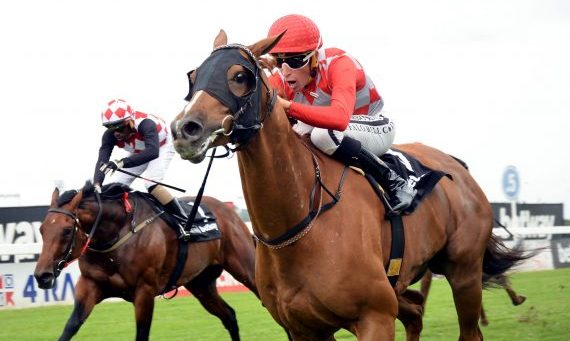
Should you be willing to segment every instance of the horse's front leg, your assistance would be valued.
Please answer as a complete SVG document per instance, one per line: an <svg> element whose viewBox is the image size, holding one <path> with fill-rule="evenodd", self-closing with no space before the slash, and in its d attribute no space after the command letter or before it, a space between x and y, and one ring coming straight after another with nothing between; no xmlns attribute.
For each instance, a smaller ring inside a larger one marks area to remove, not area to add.
<svg viewBox="0 0 570 341"><path fill-rule="evenodd" d="M137 329L136 334L136 340L139 341L148 340L149 338L150 329L153 315L154 303L154 288L146 285L137 288L135 294L135 298L133 302L135 309L135 316Z"/></svg>
<svg viewBox="0 0 570 341"><path fill-rule="evenodd" d="M101 290L96 282L81 275L76 286L76 293L73 311L66 324L62 334L58 340L70 340L77 332L92 311L94 306L104 298Z"/></svg>

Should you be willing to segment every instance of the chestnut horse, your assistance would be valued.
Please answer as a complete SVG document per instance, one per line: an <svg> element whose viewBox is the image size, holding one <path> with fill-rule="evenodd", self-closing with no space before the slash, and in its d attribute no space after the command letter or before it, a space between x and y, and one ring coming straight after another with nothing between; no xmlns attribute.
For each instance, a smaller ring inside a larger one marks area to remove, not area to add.
<svg viewBox="0 0 570 341"><path fill-rule="evenodd" d="M226 32L220 31L214 42L214 51L196 70L188 73L190 84L189 102L171 124L177 152L184 158L194 163L202 162L209 148L231 143L237 146L238 162L243 191L255 234L259 242L256 251L256 278L261 300L274 319L289 331L294 340L334 340L334 333L342 328L352 332L360 340L394 340L396 316L405 324L408 340L418 339L422 328L422 294L406 289L428 266L433 272L445 275L451 286L458 316L461 340L481 340L482 336L478 323L482 292L483 271L490 274L502 273L521 259L521 255L502 247L492 236L493 212L483 192L465 168L449 155L419 143L396 146L401 150L417 158L426 166L450 174L453 180L444 177L411 215L404 217L406 246L397 284L392 288L386 273L392 237L384 206L364 177L315 149L293 131L284 108L275 101L275 92L270 86L258 58L270 50L282 35L266 38L250 46L227 44Z"/></svg>
<svg viewBox="0 0 570 341"><path fill-rule="evenodd" d="M99 206L93 186L89 183L80 191L67 191L60 198L58 188L53 191L50 208L40 228L43 241L43 246L34 274L40 288L51 289L64 264L78 258L81 274L77 282L74 309L59 340L68 340L75 335L96 304L109 297L119 297L134 303L136 322L136 340L147 340L150 332L155 297L165 289L177 261L178 245L176 232L164 222L154 210L149 201L136 192L130 192L127 201L134 209L131 214L126 212L124 199L106 196L108 185L104 187ZM196 297L206 310L220 319L233 340L240 340L235 312L220 296L216 287L216 279L224 269L258 296L254 274L254 242L248 228L234 211L222 202L211 197L203 197L202 202L213 212L222 238L189 244L187 258L176 286L183 285ZM92 229L96 229L86 250L88 235ZM130 189L126 186L122 186L125 192Z"/></svg>

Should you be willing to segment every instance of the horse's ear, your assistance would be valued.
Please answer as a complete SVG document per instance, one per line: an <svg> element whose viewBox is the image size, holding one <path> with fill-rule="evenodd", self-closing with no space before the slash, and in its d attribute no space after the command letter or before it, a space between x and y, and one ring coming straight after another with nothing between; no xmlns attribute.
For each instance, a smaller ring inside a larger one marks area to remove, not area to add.
<svg viewBox="0 0 570 341"><path fill-rule="evenodd" d="M266 38L261 40L254 44L249 46L248 48L252 51L255 56L258 57L267 53L277 44L286 32L286 30L276 36Z"/></svg>
<svg viewBox="0 0 570 341"><path fill-rule="evenodd" d="M79 204L82 199L83 195L83 191L81 190L77 192L77 193L73 198L70 203L71 209L73 210L77 208Z"/></svg>
<svg viewBox="0 0 570 341"><path fill-rule="evenodd" d="M51 208L57 207L57 201L59 197L59 189L56 187L53 192L52 195L50 206Z"/></svg>
<svg viewBox="0 0 570 341"><path fill-rule="evenodd" d="M220 31L216 37L214 41L213 48L214 49L218 48L219 46L226 45L227 43L227 36L226 32L222 29L220 29Z"/></svg>

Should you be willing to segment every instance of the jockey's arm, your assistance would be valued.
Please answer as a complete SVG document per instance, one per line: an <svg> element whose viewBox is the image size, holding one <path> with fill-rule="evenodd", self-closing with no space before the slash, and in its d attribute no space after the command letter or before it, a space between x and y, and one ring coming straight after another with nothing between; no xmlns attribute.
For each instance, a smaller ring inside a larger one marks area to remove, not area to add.
<svg viewBox="0 0 570 341"><path fill-rule="evenodd" d="M117 141L114 136L112 131L106 130L103 135L101 145L99 149L99 154L98 159L96 163L94 176L93 181L94 184L102 184L105 177L105 175L100 169L101 165L108 163L114 147Z"/></svg>
<svg viewBox="0 0 570 341"><path fill-rule="evenodd" d="M143 151L137 154L133 154L126 158L122 159L123 167L128 168L135 167L149 162L159 157L159 140L158 136L157 127L155 123L150 119L144 119L139 125L138 129L138 133L143 136L145 147Z"/></svg>
<svg viewBox="0 0 570 341"><path fill-rule="evenodd" d="M331 63L328 74L331 91L331 104L327 106L315 106L292 102L290 108L289 115L296 119L313 126L333 130L344 131L347 127L355 108L356 96L357 71L353 62L347 57L345 58L339 58Z"/></svg>

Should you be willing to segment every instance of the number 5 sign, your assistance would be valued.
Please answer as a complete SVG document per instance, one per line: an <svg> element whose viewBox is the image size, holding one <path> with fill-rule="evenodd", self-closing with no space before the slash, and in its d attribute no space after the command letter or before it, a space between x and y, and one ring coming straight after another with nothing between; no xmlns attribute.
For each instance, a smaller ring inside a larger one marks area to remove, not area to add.
<svg viewBox="0 0 570 341"><path fill-rule="evenodd" d="M512 201L516 201L520 190L520 179L519 174L515 166L507 166L503 174L502 181L502 185L503 191L507 198Z"/></svg>

